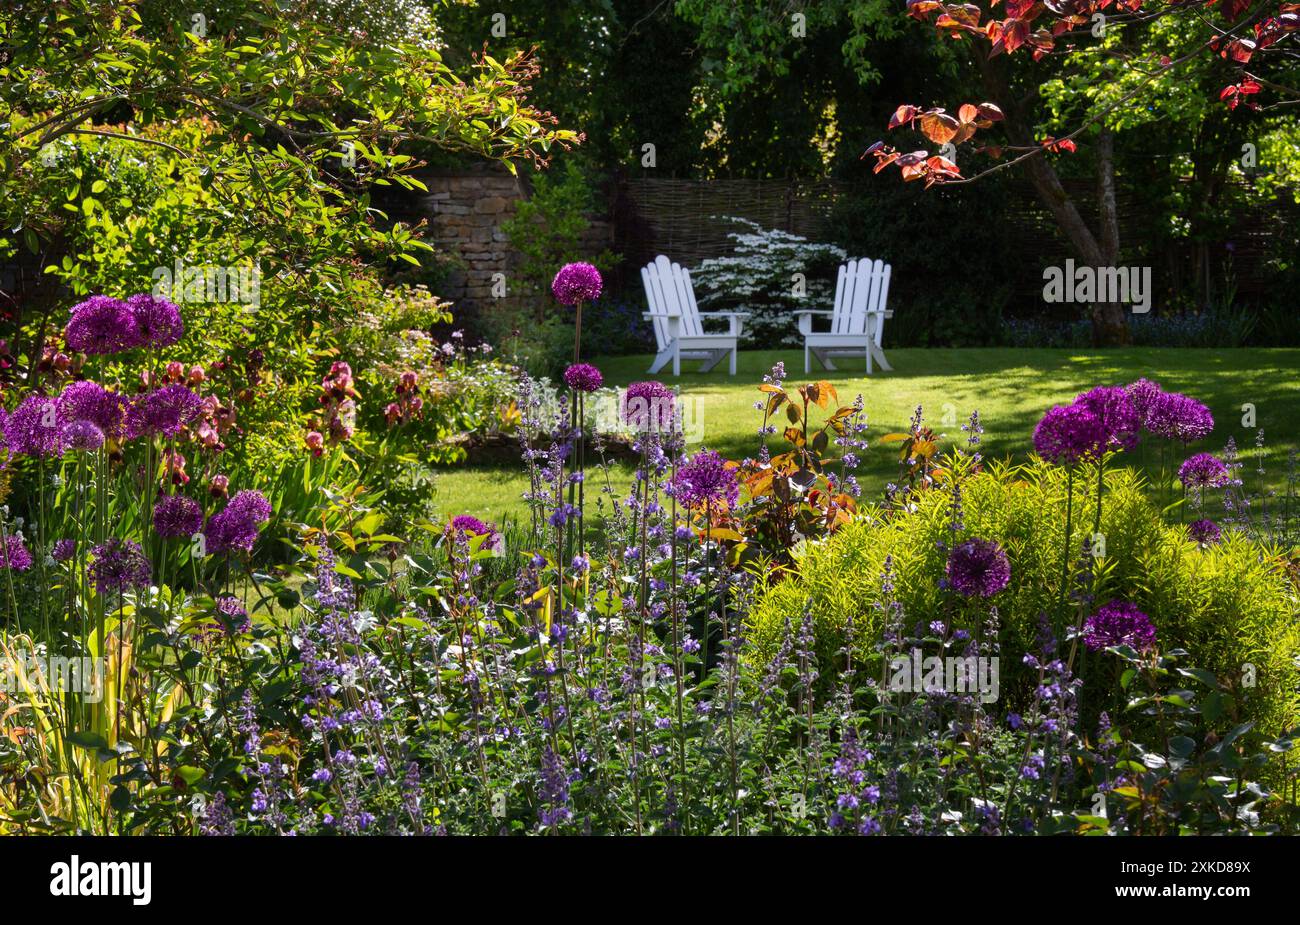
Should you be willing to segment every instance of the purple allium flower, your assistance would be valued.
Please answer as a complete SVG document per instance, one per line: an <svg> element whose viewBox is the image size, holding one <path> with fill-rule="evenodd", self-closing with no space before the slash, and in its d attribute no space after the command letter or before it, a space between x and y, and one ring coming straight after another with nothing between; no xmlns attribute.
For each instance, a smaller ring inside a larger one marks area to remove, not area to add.
<svg viewBox="0 0 1300 925"><path fill-rule="evenodd" d="M459 515L451 520L451 528L455 531L464 533L473 536L489 535L495 532L494 528L471 515Z"/></svg>
<svg viewBox="0 0 1300 925"><path fill-rule="evenodd" d="M65 562L70 560L74 556L76 549L76 542L74 539L66 538L55 542L52 548L51 555L56 562Z"/></svg>
<svg viewBox="0 0 1300 925"><path fill-rule="evenodd" d="M162 537L170 538L191 537L201 529L203 521L203 511L197 503L184 495L168 495L159 500L153 509L153 523L155 531Z"/></svg>
<svg viewBox="0 0 1300 925"><path fill-rule="evenodd" d="M146 293L130 296L126 303L135 320L139 345L155 349L170 346L178 342L184 334L184 326L179 308L169 300Z"/></svg>
<svg viewBox="0 0 1300 925"><path fill-rule="evenodd" d="M118 393L107 390L97 383L88 380L74 382L67 386L57 400L59 412L63 419L69 421L88 421L96 425L107 439L119 439L125 434L129 404L125 398Z"/></svg>
<svg viewBox="0 0 1300 925"><path fill-rule="evenodd" d="M451 521L450 528L454 533L463 535L467 537L487 537L478 548L482 550L490 550L496 553L502 553L504 549L504 538L494 525L485 523L470 515L459 515Z"/></svg>
<svg viewBox="0 0 1300 925"><path fill-rule="evenodd" d="M578 391L590 393L599 389L603 383L603 377L600 371L595 366L585 363L579 363L568 366L563 375L564 381L570 388Z"/></svg>
<svg viewBox="0 0 1300 925"><path fill-rule="evenodd" d="M1033 436L1034 447L1039 456L1050 462L1069 465L1089 457L1095 457L1108 440L1108 435L1101 419L1086 407L1077 404L1068 406L1055 406L1048 411L1036 426Z"/></svg>
<svg viewBox="0 0 1300 925"><path fill-rule="evenodd" d="M735 505L739 492L736 468L715 451L704 450L691 457L678 468L671 482L672 495L687 508L724 503L729 507Z"/></svg>
<svg viewBox="0 0 1300 925"><path fill-rule="evenodd" d="M89 576L99 594L147 586L151 579L151 566L141 547L133 541L111 537L107 542L92 549L93 561L89 568Z"/></svg>
<svg viewBox="0 0 1300 925"><path fill-rule="evenodd" d="M667 429L672 425L675 417L675 393L668 387L656 381L645 381L629 384L622 397L621 416L624 422L640 430Z"/></svg>
<svg viewBox="0 0 1300 925"><path fill-rule="evenodd" d="M139 346L139 334L134 315L126 303L106 296L93 296L73 307L65 332L68 345L72 350L92 354L112 354Z"/></svg>
<svg viewBox="0 0 1300 925"><path fill-rule="evenodd" d="M1218 543L1221 537L1221 528L1213 520L1205 519L1200 519L1188 525L1188 534L1193 541L1203 545L1210 545Z"/></svg>
<svg viewBox="0 0 1300 925"><path fill-rule="evenodd" d="M1187 444L1203 438L1213 430L1214 422L1211 412L1204 404L1180 393L1163 393L1154 400L1147 414L1147 427L1155 434Z"/></svg>
<svg viewBox="0 0 1300 925"><path fill-rule="evenodd" d="M159 434L177 436L184 427L195 420L203 410L203 402L200 397L184 385L175 384L160 388L136 397L131 404L128 419L128 432L131 437Z"/></svg>
<svg viewBox="0 0 1300 925"><path fill-rule="evenodd" d="M1083 640L1089 650L1094 651L1113 646L1126 645L1139 651L1145 651L1151 648L1155 641L1156 630L1148 616L1130 602L1114 600L1104 605L1095 613L1089 616L1084 625Z"/></svg>
<svg viewBox="0 0 1300 925"><path fill-rule="evenodd" d="M220 512L210 518L204 533L208 552L213 553L232 551L237 549L250 552L258 537L258 526L270 518L272 511L271 505L259 491L245 490L237 493Z"/></svg>
<svg viewBox="0 0 1300 925"><path fill-rule="evenodd" d="M602 279L598 270L589 263L577 262L568 264L561 268L554 278L552 285L552 293L560 304L573 306L581 302L592 302L600 296L602 289Z"/></svg>
<svg viewBox="0 0 1300 925"><path fill-rule="evenodd" d="M973 539L962 543L952 549L947 560L946 572L948 581L955 590L964 596L990 597L1006 588L1010 579L1010 565L1006 554L994 540Z"/></svg>
<svg viewBox="0 0 1300 925"><path fill-rule="evenodd" d="M249 632L251 628L251 621L246 610L238 599L232 596L223 596L216 599L216 610L223 629L228 635Z"/></svg>
<svg viewBox="0 0 1300 925"><path fill-rule="evenodd" d="M1094 414L1100 421L1107 438L1106 444L1109 449L1122 450L1133 450L1137 445L1141 421L1130 394L1125 388L1102 386L1076 396L1075 402Z"/></svg>
<svg viewBox="0 0 1300 925"><path fill-rule="evenodd" d="M96 424L87 420L75 420L65 425L63 431L63 440L67 447L83 451L92 451L101 448L105 441L105 434Z"/></svg>
<svg viewBox="0 0 1300 925"><path fill-rule="evenodd" d="M1187 489L1200 490L1226 485L1230 477L1227 466L1215 456L1207 453L1201 453L1189 457L1179 468L1178 475L1180 481Z"/></svg>
<svg viewBox="0 0 1300 925"><path fill-rule="evenodd" d="M58 414L57 400L39 395L29 395L4 421L4 434L7 447L11 453L33 456L61 456L66 448L62 417Z"/></svg>
<svg viewBox="0 0 1300 925"><path fill-rule="evenodd" d="M1133 405L1140 426L1149 430L1149 414L1157 399L1164 393L1160 385L1153 381L1143 378L1129 384L1126 388Z"/></svg>
<svg viewBox="0 0 1300 925"><path fill-rule="evenodd" d="M0 569L7 569L15 571L25 571L30 568L33 562L32 556L26 547L23 538L20 534L6 534L0 544Z"/></svg>

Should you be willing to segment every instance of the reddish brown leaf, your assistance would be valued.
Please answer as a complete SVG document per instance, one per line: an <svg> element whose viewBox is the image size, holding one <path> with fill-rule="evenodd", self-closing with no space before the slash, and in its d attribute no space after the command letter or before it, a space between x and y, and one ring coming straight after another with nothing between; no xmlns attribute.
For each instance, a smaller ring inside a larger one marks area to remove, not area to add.
<svg viewBox="0 0 1300 925"><path fill-rule="evenodd" d="M933 142L940 145L947 144L955 138L960 127L958 121L941 110L931 110L920 117L920 128L923 134Z"/></svg>
<svg viewBox="0 0 1300 925"><path fill-rule="evenodd" d="M1222 8L1225 18L1230 22L1236 21L1246 10L1251 4L1252 0L1223 0Z"/></svg>
<svg viewBox="0 0 1300 925"><path fill-rule="evenodd" d="M942 8L943 4L934 0L908 0L907 5L907 15L922 21L926 20L930 13Z"/></svg>
<svg viewBox="0 0 1300 925"><path fill-rule="evenodd" d="M1029 31L1028 23L1023 20L1008 20L1004 25L1004 30L1002 38L1006 53L1011 54L1026 42Z"/></svg>
<svg viewBox="0 0 1300 925"><path fill-rule="evenodd" d="M1248 39L1235 39L1225 45L1220 53L1221 57L1239 64L1248 63L1256 48L1255 40Z"/></svg>
<svg viewBox="0 0 1300 925"><path fill-rule="evenodd" d="M932 155L926 162L931 172L946 177L951 177L960 178L960 171L956 164L940 155Z"/></svg>
<svg viewBox="0 0 1300 925"><path fill-rule="evenodd" d="M917 116L918 111L918 107L908 104L904 104L899 106L889 120L888 129L892 130L904 124L912 122Z"/></svg>

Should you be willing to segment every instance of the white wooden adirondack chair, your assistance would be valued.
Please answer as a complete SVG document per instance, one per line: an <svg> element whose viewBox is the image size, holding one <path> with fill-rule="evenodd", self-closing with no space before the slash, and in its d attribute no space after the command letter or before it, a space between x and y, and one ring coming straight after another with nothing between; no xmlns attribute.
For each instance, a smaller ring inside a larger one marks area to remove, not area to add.
<svg viewBox="0 0 1300 925"><path fill-rule="evenodd" d="M641 270L649 307L643 317L652 322L659 351L648 373L655 374L671 360L673 376L680 375L681 358L704 360L699 372L709 372L725 355L730 357L729 374L736 375L737 343L742 334L743 322L750 314L741 312L699 312L688 270L661 255ZM727 318L729 323L728 334L705 334L700 320L704 318Z"/></svg>
<svg viewBox="0 0 1300 925"><path fill-rule="evenodd" d="M886 371L892 370L881 348L884 319L893 317L893 312L885 309L891 272L890 266L882 261L863 258L840 265L833 311L817 310L802 310L795 312L805 343L805 373L811 372L811 356L815 355L825 370L835 370L830 356L865 356L867 374L873 372L873 359ZM831 316L831 330L826 333L813 333L813 316Z"/></svg>

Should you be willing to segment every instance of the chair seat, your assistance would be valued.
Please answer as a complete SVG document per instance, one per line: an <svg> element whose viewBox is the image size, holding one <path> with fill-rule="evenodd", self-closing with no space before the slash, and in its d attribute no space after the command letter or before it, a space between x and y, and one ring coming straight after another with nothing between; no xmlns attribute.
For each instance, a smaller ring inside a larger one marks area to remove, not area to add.
<svg viewBox="0 0 1300 925"><path fill-rule="evenodd" d="M874 341L873 335L863 334L846 334L815 333L805 335L805 344L820 346L840 346L861 348L869 341Z"/></svg>

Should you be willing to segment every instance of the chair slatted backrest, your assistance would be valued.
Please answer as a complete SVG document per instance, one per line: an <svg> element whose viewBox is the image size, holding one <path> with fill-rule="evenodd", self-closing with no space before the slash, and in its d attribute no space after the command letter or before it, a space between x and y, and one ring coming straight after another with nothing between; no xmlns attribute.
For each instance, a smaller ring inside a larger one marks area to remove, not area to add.
<svg viewBox="0 0 1300 925"><path fill-rule="evenodd" d="M670 341L668 317L677 315L680 319L679 330L683 336L699 335L703 333L696 300L688 271L661 254L654 262L642 268L642 276L659 350L665 349Z"/></svg>
<svg viewBox="0 0 1300 925"><path fill-rule="evenodd" d="M879 347L881 341L883 325L879 323L879 316L869 317L885 310L891 269L884 261L864 258L841 265L837 280L837 288L832 320L832 332L838 334L871 334Z"/></svg>
<svg viewBox="0 0 1300 925"><path fill-rule="evenodd" d="M646 293L648 307L657 344L657 348L660 352L668 347L670 338L667 317L668 313L664 306L662 287L659 282L657 267L652 263L640 269Z"/></svg>

